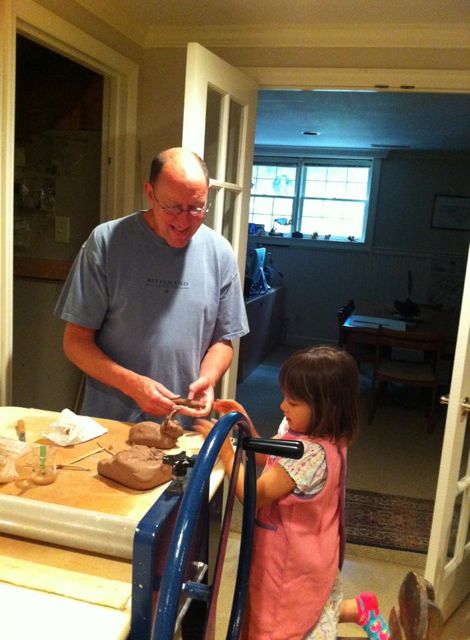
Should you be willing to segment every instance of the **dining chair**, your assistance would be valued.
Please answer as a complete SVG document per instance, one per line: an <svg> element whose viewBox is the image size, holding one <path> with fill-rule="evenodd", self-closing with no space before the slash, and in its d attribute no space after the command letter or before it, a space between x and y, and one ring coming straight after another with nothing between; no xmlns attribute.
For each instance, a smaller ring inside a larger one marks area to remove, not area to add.
<svg viewBox="0 0 470 640"><path fill-rule="evenodd" d="M355 309L355 304L353 299L350 299L346 304L338 308L336 313L338 325L338 346L341 347L343 346L343 337L344 339L343 331L343 327L344 323L349 317Z"/></svg>
<svg viewBox="0 0 470 640"><path fill-rule="evenodd" d="M359 369L362 363L371 363L375 362L376 346L375 348L377 330L364 328L343 326L342 329L343 341L341 347L352 355L356 361Z"/></svg>
<svg viewBox="0 0 470 640"><path fill-rule="evenodd" d="M440 334L417 331L402 331L390 329L380 326L376 334L375 349L375 356L372 380L372 402L368 418L369 425L372 421L378 407L383 387L390 383L430 389L432 393L428 417L428 425L427 432L431 433L434 427L438 384L438 369L441 356L443 340ZM388 347L389 353L385 352Z"/></svg>

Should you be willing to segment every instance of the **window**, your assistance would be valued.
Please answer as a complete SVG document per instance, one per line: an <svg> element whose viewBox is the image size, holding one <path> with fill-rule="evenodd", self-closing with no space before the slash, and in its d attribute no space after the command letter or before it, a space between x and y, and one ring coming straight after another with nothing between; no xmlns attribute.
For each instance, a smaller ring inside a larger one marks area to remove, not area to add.
<svg viewBox="0 0 470 640"><path fill-rule="evenodd" d="M287 162L256 159L253 168L249 221L254 224L263 225L266 233L298 236L300 232L304 238L346 242L364 243L366 239L369 199L373 161L369 159L352 160L348 159L308 159L304 158Z"/></svg>

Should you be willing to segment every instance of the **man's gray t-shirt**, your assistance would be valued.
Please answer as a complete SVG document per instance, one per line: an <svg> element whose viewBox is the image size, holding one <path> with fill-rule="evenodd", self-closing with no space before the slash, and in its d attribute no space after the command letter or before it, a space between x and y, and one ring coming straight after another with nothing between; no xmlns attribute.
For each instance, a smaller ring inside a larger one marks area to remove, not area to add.
<svg viewBox="0 0 470 640"><path fill-rule="evenodd" d="M203 224L185 248L172 248L149 228L141 211L97 226L79 252L56 306L55 314L64 320L96 331L96 343L110 358L129 369L158 381L177 394L187 395L189 384L198 378L201 362L208 348L215 342L241 337L249 332L237 264L231 247L227 240ZM131 398L88 377L81 414L133 422L153 418L138 407Z"/></svg>

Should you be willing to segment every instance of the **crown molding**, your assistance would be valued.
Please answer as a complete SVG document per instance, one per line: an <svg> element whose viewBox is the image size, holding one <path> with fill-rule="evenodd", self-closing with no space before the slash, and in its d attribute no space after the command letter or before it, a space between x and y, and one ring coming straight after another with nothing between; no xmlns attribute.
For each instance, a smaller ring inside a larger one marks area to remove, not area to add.
<svg viewBox="0 0 470 640"><path fill-rule="evenodd" d="M185 47L188 42L198 42L206 46L234 48L248 47L261 48L269 47L274 48L298 47L323 48L351 47L358 48L399 48L470 49L470 28L463 24L430 25L426 24L405 25L401 24L358 24L276 25L254 25L158 26L150 26L143 41L146 48L165 47Z"/></svg>
<svg viewBox="0 0 470 640"><path fill-rule="evenodd" d="M470 92L470 70L460 70L450 69L442 70L428 69L336 68L271 67L239 67L239 70L257 82L260 88L295 89L334 89L343 90L353 89L391 91L444 91Z"/></svg>
<svg viewBox="0 0 470 640"><path fill-rule="evenodd" d="M293 47L329 48L344 47L367 48L393 48L470 49L470 29L468 23L450 23L442 24L420 23L355 23L321 23L312 25L298 24L247 24L219 25L215 24L201 25L151 25L139 20L126 8L126 4L113 1L101 2L94 0L75 0L78 4L102 20L135 43L146 48L185 48L188 42L198 42L202 45L221 48L264 47L278 48Z"/></svg>

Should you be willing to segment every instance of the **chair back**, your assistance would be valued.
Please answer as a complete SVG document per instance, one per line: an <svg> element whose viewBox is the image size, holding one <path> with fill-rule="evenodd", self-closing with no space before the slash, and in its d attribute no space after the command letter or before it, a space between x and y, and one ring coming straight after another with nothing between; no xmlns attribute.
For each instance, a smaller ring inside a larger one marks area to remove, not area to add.
<svg viewBox="0 0 470 640"><path fill-rule="evenodd" d="M417 331L401 331L387 328L380 326L377 332L373 373L373 396L367 423L371 424L378 406L381 393L381 383L394 383L408 386L425 387L432 389L431 405L428 414L428 433L431 433L434 427L436 411L435 412L437 393L439 384L438 371L443 344L442 334ZM407 352L412 352L417 355L410 356ZM401 357L396 356L401 352ZM389 353L385 354L388 348Z"/></svg>
<svg viewBox="0 0 470 640"><path fill-rule="evenodd" d="M434 360L439 360L443 345L443 338L441 334L432 332L410 331L403 331L387 328L380 326L376 336L376 353L379 358L382 347L388 347L396 349L412 351L419 351L432 355Z"/></svg>
<svg viewBox="0 0 470 640"><path fill-rule="evenodd" d="M337 315L338 329L338 346L341 347L343 346L344 342L343 326L346 321L354 310L355 308L355 304L353 299L350 299L347 304L342 306L338 308L336 315Z"/></svg>

